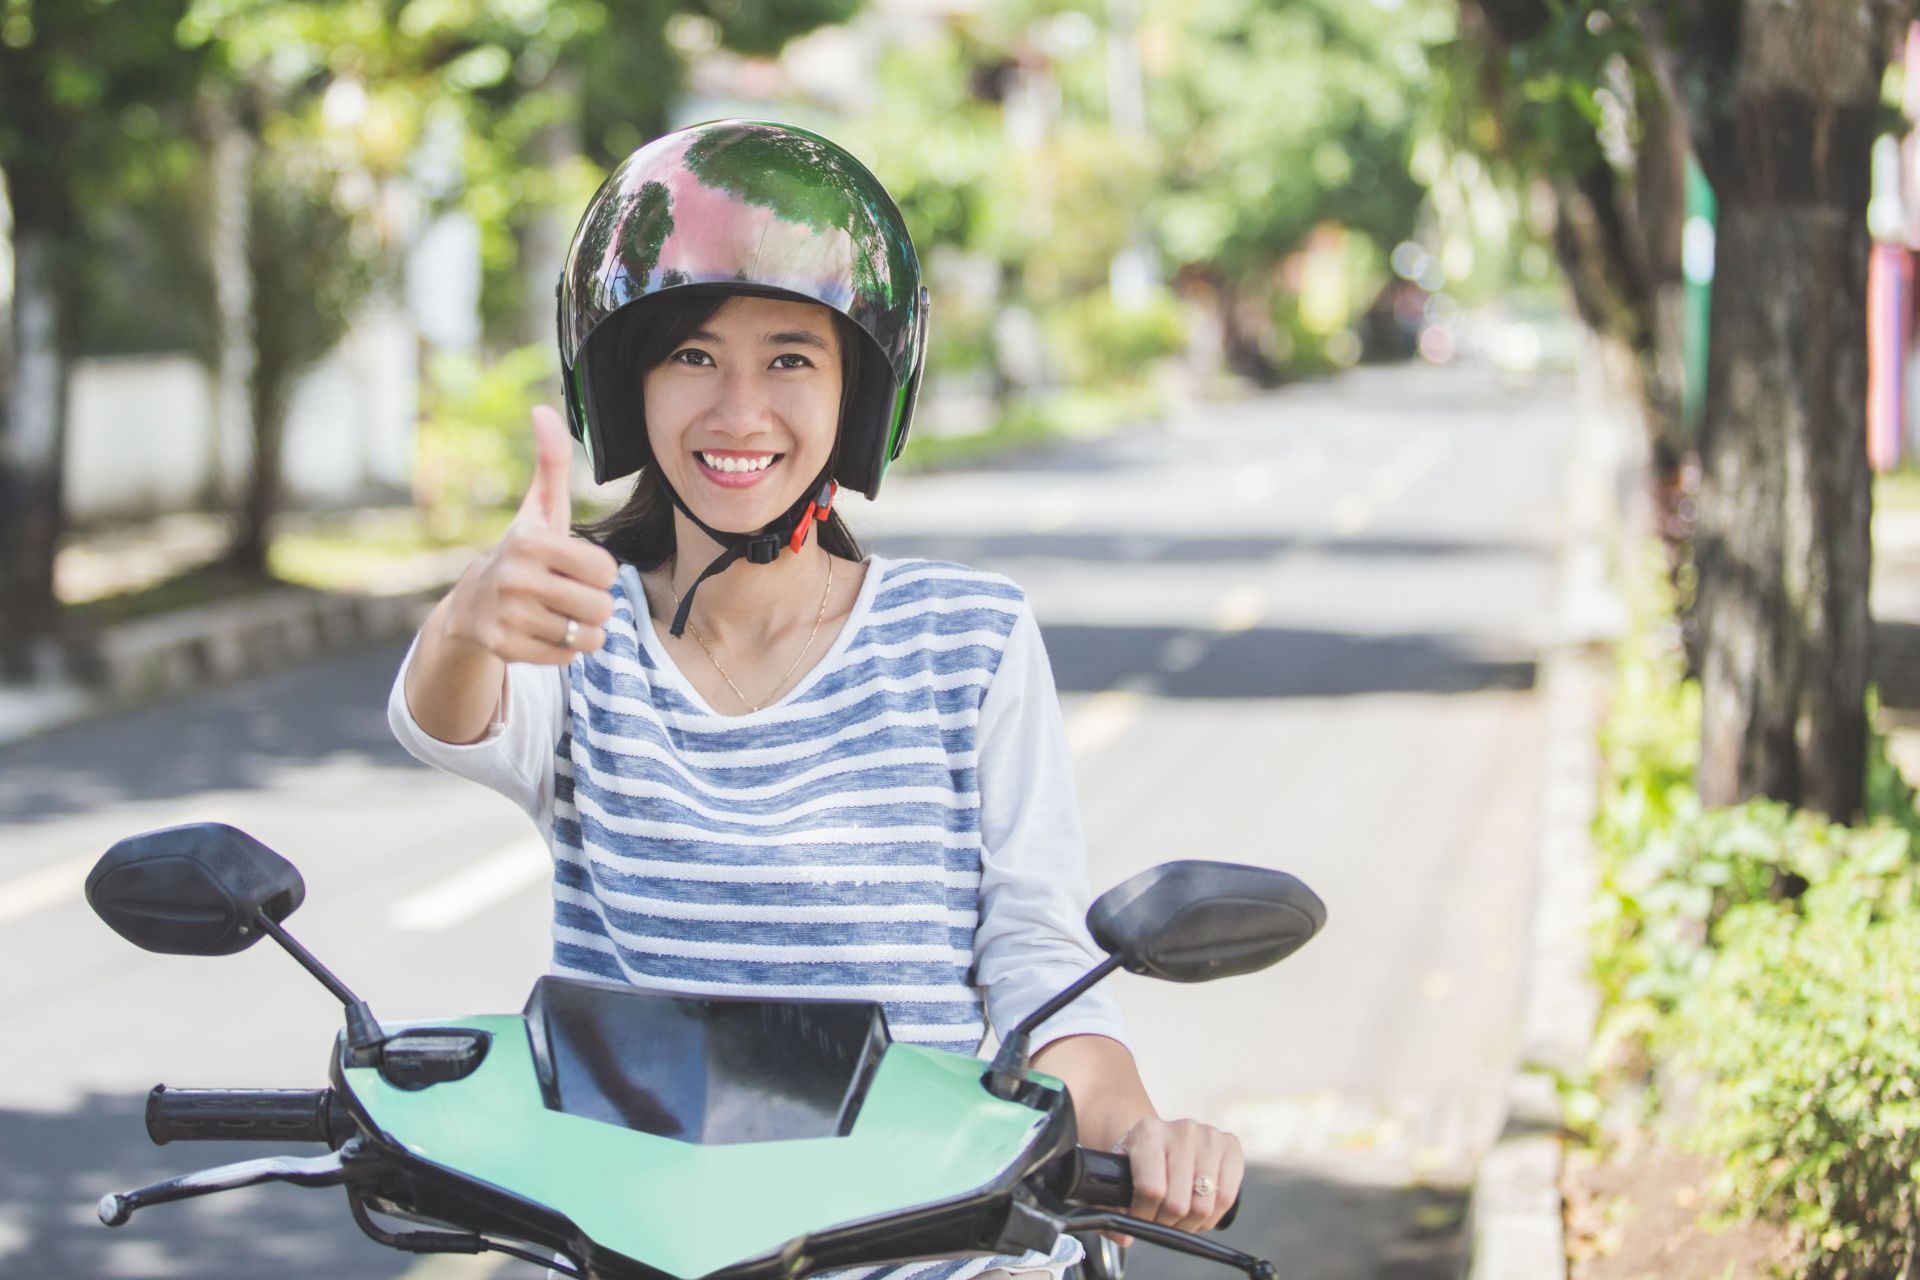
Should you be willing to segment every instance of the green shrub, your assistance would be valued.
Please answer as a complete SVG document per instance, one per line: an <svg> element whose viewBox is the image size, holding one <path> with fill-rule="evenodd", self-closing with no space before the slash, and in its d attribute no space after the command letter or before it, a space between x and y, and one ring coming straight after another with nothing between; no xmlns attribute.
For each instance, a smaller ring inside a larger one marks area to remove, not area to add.
<svg viewBox="0 0 1920 1280"><path fill-rule="evenodd" d="M489 509L511 509L520 497L532 468L533 442L530 421L531 407L543 398L557 405L559 392L550 383L554 366L551 346L532 343L489 360L459 352L442 353L429 363L417 440L415 491L431 537L442 542L462 542L495 524L486 518Z"/></svg>
<svg viewBox="0 0 1920 1280"><path fill-rule="evenodd" d="M1635 624L1618 649L1615 686L1602 743L1607 775L1594 833L1598 892L1593 954L1603 1005L1596 1056L1613 1070L1651 1080L1658 1061L1702 1086L1687 1140L1715 1163L1721 1210L1732 1217L1765 1217L1793 1229L1802 1251L1796 1274L1833 1280L1904 1277L1920 1228L1914 1205L1920 1172L1920 922L1914 791L1894 766L1879 734L1870 739L1865 824L1850 828L1764 800L1716 811L1702 806L1693 785L1700 720L1698 688L1686 680L1663 577L1650 570L1633 603Z"/></svg>
<svg viewBox="0 0 1920 1280"><path fill-rule="evenodd" d="M1061 381L1071 387L1097 389L1116 383L1139 382L1159 358L1181 351L1186 341L1185 317L1179 301L1166 292L1156 294L1145 307L1129 311L1115 306L1107 292L1100 289L1052 307L1045 319L1050 345Z"/></svg>
<svg viewBox="0 0 1920 1280"><path fill-rule="evenodd" d="M1833 879L1808 891L1796 905L1757 903L1730 911L1720 926L1716 960L1667 1024L1676 1062L1703 1081L1691 1143L1715 1161L1718 1199L1729 1217L1762 1217L1791 1227L1803 1254L1797 1274L1830 1280L1892 1280L1906 1275L1920 1229L1915 1206L1920 1167L1920 941L1920 920L1904 833L1885 829L1854 832Z"/></svg>
<svg viewBox="0 0 1920 1280"><path fill-rule="evenodd" d="M1645 1039L1712 965L1718 923L1734 908L1749 902L1792 900L1809 884L1823 882L1857 849L1859 833L1765 799L1719 810L1703 808L1694 785L1700 730L1699 686L1686 678L1677 631L1671 624L1673 597L1663 575L1649 567L1630 601L1634 624L1618 648L1612 699L1601 739L1606 783L1593 831L1599 892L1594 919L1593 971L1603 997L1601 1044L1631 1060L1641 1057ZM1870 739L1867 814L1871 842L1889 841L1906 851L1917 831L1913 791L1888 759L1882 736Z"/></svg>

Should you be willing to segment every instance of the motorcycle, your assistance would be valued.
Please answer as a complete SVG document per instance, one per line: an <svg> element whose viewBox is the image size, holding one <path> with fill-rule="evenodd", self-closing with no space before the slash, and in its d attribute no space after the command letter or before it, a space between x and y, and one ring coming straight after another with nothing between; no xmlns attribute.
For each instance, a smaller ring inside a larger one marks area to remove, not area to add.
<svg viewBox="0 0 1920 1280"><path fill-rule="evenodd" d="M1052 1249L1061 1233L1118 1233L1274 1280L1273 1264L1203 1236L1132 1217L1128 1157L1078 1146L1072 1104L1062 1081L1028 1068L1031 1032L1116 969L1187 983L1253 972L1284 959L1318 932L1326 909L1309 887L1283 871L1186 860L1152 867L1103 894L1087 913L1089 932L1108 956L1010 1031L992 1061L890 1040L882 1006L860 1001L697 997L559 976L538 978L522 1012L387 1025L283 927L306 894L299 870L264 844L228 825L207 822L144 833L115 843L86 878L87 902L120 936L153 953L231 955L269 936L342 1002L346 1020L329 1057L326 1089L152 1089L145 1122L154 1143L205 1139L324 1144L326 1154L246 1160L101 1197L98 1218L116 1228L145 1207L270 1182L344 1189L352 1220L377 1243L416 1254L500 1252L588 1280L798 1280L821 1270Z"/></svg>

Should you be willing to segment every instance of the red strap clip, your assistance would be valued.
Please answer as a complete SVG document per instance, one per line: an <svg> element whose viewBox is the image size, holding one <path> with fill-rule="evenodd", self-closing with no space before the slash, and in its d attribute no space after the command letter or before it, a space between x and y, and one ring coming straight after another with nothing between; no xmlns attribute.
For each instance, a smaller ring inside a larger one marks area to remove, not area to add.
<svg viewBox="0 0 1920 1280"><path fill-rule="evenodd" d="M798 553L804 544L812 525L816 522L824 523L830 516L833 502L837 495L837 482L829 481L811 503L793 533L789 545L791 550Z"/></svg>

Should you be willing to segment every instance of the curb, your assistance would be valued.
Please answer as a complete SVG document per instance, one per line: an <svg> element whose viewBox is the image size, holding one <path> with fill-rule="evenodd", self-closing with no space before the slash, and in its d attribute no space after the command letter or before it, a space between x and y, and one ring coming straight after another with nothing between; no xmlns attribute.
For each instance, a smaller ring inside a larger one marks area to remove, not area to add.
<svg viewBox="0 0 1920 1280"><path fill-rule="evenodd" d="M0 746L114 710L285 667L326 654L413 635L450 581L391 595L332 593L295 587L172 612L111 627L74 655L75 666L89 676L86 682L43 685L22 689L0 689Z"/></svg>
<svg viewBox="0 0 1920 1280"><path fill-rule="evenodd" d="M1583 360L1582 412L1567 464L1568 537L1562 548L1556 636L1540 661L1547 737L1525 992L1515 1072L1508 1085L1503 1129L1480 1163L1468 1204L1466 1276L1470 1280L1564 1280L1568 1273L1560 1183L1564 1156L1564 1119L1557 1085L1584 1067L1599 1004L1590 980L1586 926L1595 887L1589 834L1597 809L1601 763L1598 740L1609 673L1606 653L1625 625L1625 608L1607 581L1610 552L1617 547L1640 469L1638 424L1608 400L1598 374L1600 359Z"/></svg>
<svg viewBox="0 0 1920 1280"><path fill-rule="evenodd" d="M1605 669L1589 649L1572 649L1549 656L1543 667L1549 729L1541 836L1537 848L1533 918L1528 949L1529 973L1516 1071L1506 1091L1506 1120L1493 1146L1482 1159L1469 1204L1469 1280L1563 1280L1567 1273L1560 1180L1563 1158L1563 1119L1557 1081L1577 1073L1585 1059L1597 1001L1587 978L1586 920L1594 891L1587 834L1594 815L1599 762L1596 739Z"/></svg>

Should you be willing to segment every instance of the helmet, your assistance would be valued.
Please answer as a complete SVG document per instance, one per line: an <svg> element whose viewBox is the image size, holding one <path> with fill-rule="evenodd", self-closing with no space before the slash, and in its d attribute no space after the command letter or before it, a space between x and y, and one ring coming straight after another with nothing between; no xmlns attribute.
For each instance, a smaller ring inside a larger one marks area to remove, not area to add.
<svg viewBox="0 0 1920 1280"><path fill-rule="evenodd" d="M613 171L587 206L558 283L558 337L570 429L585 447L599 484L630 474L651 462L638 377L613 359L621 314L632 305L676 288L706 288L820 303L846 316L866 339L856 384L850 388L829 480L873 497L908 433L925 358L929 301L913 246L898 208L872 173L837 144L807 131L768 122L729 120L697 125L663 136L634 152Z"/></svg>

